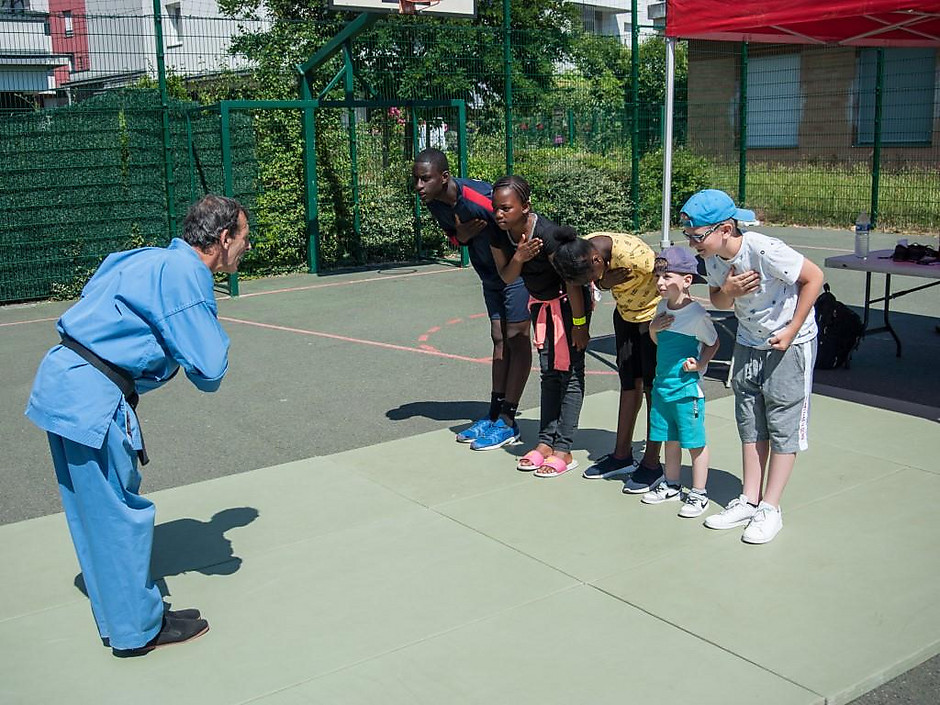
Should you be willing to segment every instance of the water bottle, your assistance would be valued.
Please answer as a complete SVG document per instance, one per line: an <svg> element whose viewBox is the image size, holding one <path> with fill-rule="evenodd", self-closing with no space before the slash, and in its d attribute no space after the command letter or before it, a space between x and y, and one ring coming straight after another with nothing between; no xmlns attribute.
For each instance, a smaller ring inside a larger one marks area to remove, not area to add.
<svg viewBox="0 0 940 705"><path fill-rule="evenodd" d="M858 217L855 224L855 256L866 260L869 254L871 222L867 212L861 212Z"/></svg>

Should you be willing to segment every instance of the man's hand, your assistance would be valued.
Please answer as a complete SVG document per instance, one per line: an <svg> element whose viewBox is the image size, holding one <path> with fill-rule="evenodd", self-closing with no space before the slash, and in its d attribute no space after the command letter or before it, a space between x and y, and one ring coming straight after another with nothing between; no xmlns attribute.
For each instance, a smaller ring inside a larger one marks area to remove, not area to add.
<svg viewBox="0 0 940 705"><path fill-rule="evenodd" d="M456 237L460 243L466 243L478 234L485 228L487 224L485 220L479 218L473 219L465 223L460 220L459 216L455 212L454 216Z"/></svg>
<svg viewBox="0 0 940 705"><path fill-rule="evenodd" d="M656 316L649 324L649 329L651 333L657 334L663 330L668 329L672 324L674 320L674 316L664 311Z"/></svg>
<svg viewBox="0 0 940 705"><path fill-rule="evenodd" d="M582 326L572 326L572 343L577 350L585 350L590 340L589 328L586 325Z"/></svg>
<svg viewBox="0 0 940 705"><path fill-rule="evenodd" d="M598 282L602 289L610 289L615 286L621 285L629 280L633 277L633 270L629 267L619 267L617 268L608 269Z"/></svg>
<svg viewBox="0 0 940 705"><path fill-rule="evenodd" d="M778 331L771 336L768 341L772 348L776 350L785 351L789 348L799 330L793 330L791 325L788 325Z"/></svg>
<svg viewBox="0 0 940 705"><path fill-rule="evenodd" d="M732 266L724 283L721 287L721 291L725 294L733 298L737 298L744 295L752 293L758 290L760 286L760 274L754 270L749 270L740 274Z"/></svg>

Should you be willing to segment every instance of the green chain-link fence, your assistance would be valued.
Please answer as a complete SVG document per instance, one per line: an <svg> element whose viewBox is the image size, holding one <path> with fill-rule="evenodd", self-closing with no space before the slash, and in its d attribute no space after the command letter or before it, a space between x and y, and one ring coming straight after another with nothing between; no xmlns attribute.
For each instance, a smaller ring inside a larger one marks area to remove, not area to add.
<svg viewBox="0 0 940 705"><path fill-rule="evenodd" d="M655 38L641 43L633 82L629 42L584 33L579 11L555 0L514 4L511 31L503 31L500 2L480 0L478 19L457 21L417 17L384 17L351 41L351 54L355 85L344 85L341 56L318 66L310 84L328 100L354 99L375 102L376 108L318 108L316 120L319 206L319 269L455 254L424 209L417 209L409 184L411 157L424 146L440 146L457 164L454 108L407 108L407 100L466 101L469 176L492 181L510 170L532 182L535 209L581 230L656 228L661 215L664 44ZM165 16L162 21L169 101L164 107L158 89L154 17L73 17L69 37L61 15L47 15L45 40L24 35L30 23L0 21L0 48L49 55L45 89L31 85L26 71L20 84L0 83L0 301L74 295L102 257L115 249L166 242L179 228L187 205L206 191L225 191L219 111L201 108L226 99L297 100L297 69L353 16L300 7L281 10L292 19ZM940 224L940 180L937 176L936 51L749 45L694 42L679 44L673 175L673 206L706 185L723 188L769 221L848 226L860 211L875 208L879 227L930 231ZM307 265L301 118L298 110L245 111L231 115L232 193L251 208L254 248L242 267L251 274L299 270ZM166 163L171 163L172 208L167 207ZM506 96L507 75L512 87L511 111ZM355 146L351 145L350 119L355 119Z"/></svg>

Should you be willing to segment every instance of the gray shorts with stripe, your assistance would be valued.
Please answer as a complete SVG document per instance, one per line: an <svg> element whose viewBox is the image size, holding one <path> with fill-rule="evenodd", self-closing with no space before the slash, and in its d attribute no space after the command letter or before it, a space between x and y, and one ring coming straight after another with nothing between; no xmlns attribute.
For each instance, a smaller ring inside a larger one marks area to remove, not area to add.
<svg viewBox="0 0 940 705"><path fill-rule="evenodd" d="M732 388L735 394L735 413L740 438L743 444L769 440L771 451L775 453L794 453L808 449L809 406L816 349L816 339L792 345L785 351L757 349L735 343Z"/></svg>

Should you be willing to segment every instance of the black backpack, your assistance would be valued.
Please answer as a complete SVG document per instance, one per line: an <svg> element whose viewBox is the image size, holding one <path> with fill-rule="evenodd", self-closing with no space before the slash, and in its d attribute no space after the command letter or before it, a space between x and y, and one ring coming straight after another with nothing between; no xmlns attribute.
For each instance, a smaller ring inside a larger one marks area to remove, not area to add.
<svg viewBox="0 0 940 705"><path fill-rule="evenodd" d="M815 302L815 317L818 328L818 343L815 369L834 369L840 367L848 368L852 353L859 346L864 329L863 323L858 314L836 299L830 291L829 285L825 283L823 291Z"/></svg>

